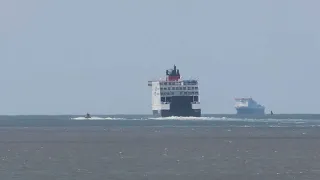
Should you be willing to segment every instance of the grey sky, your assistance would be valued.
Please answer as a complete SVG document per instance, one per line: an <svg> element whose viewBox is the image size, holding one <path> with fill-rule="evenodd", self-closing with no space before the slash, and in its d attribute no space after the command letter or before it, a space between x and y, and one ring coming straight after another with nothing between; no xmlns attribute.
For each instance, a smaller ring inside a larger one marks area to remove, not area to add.
<svg viewBox="0 0 320 180"><path fill-rule="evenodd" d="M151 90L147 85L147 80L165 75L165 70L176 64L183 77L197 77L200 81L202 109L204 113L235 113L233 97L251 96L276 113L319 113L320 103L319 67L320 63L319 48L319 1L285 0L225 0L221 1L207 0L164 0L160 1L140 0L89 1L85 0L31 0L25 1L1 0L0 5L0 51L1 69L0 73L1 91L0 114L82 114L87 112L103 114L128 113L151 113Z"/></svg>

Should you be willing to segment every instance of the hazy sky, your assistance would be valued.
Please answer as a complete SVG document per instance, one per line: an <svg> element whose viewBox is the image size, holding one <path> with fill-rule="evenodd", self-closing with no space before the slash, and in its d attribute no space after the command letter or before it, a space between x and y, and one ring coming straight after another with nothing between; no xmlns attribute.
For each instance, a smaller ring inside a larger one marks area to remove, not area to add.
<svg viewBox="0 0 320 180"><path fill-rule="evenodd" d="M148 80L164 76L166 70L176 64L183 77L197 77L200 81L201 100L203 113L235 113L234 104L234 97L251 96L275 113L320 113L320 86L319 82L320 72L319 38L320 33L319 12L320 1L316 0L192 0L90 0L0 0L0 60L1 64L0 79L1 84L0 97L0 114L83 114L87 112L103 114L134 113L151 113L151 89L147 85Z"/></svg>

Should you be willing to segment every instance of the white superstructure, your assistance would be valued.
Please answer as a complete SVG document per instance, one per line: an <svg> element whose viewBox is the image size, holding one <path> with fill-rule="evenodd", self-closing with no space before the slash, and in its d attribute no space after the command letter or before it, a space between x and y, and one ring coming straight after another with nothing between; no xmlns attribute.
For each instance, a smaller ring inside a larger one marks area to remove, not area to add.
<svg viewBox="0 0 320 180"><path fill-rule="evenodd" d="M160 81L150 81L148 85L152 87L152 110L158 110L165 109L169 110L170 99L174 96L188 96L193 99L192 103L193 109L200 109L199 91L198 82L195 80L183 80L174 82L162 81L158 80Z"/></svg>

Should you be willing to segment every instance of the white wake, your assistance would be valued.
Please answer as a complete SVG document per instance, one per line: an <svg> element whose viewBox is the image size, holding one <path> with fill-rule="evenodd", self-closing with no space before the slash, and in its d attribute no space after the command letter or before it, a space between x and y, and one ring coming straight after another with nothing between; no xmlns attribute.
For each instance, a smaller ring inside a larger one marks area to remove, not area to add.
<svg viewBox="0 0 320 180"><path fill-rule="evenodd" d="M230 121L249 122L267 122L292 123L301 123L301 124L306 122L305 120L299 119L264 119L238 118L217 117L186 117L172 116L170 117L151 117L147 119L152 120L180 120L201 121Z"/></svg>
<svg viewBox="0 0 320 180"><path fill-rule="evenodd" d="M168 117L153 117L147 119L152 120L218 120L222 118L208 117L183 117L175 116L172 116Z"/></svg>
<svg viewBox="0 0 320 180"><path fill-rule="evenodd" d="M98 117L94 116L89 118L82 117L70 118L73 120L121 120L124 118L119 118L105 117Z"/></svg>

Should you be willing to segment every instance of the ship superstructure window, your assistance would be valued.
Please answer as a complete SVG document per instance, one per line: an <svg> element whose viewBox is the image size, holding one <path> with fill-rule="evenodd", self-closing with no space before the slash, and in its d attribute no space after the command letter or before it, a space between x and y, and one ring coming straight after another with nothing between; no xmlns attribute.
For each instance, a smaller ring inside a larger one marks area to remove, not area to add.
<svg viewBox="0 0 320 180"><path fill-rule="evenodd" d="M175 87L172 87L172 90L175 90Z"/></svg>
<svg viewBox="0 0 320 180"><path fill-rule="evenodd" d="M186 85L197 85L197 81L195 80L187 80L182 82Z"/></svg>

